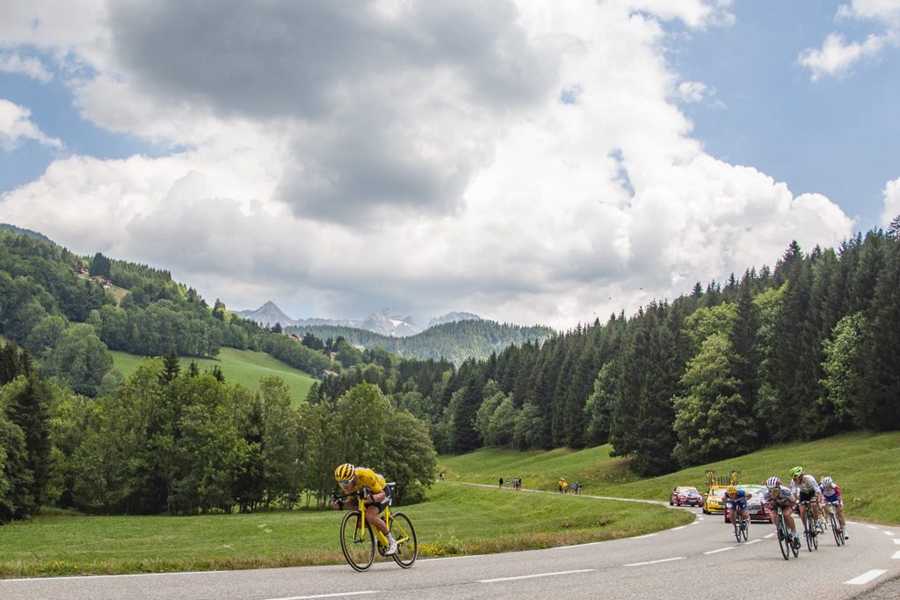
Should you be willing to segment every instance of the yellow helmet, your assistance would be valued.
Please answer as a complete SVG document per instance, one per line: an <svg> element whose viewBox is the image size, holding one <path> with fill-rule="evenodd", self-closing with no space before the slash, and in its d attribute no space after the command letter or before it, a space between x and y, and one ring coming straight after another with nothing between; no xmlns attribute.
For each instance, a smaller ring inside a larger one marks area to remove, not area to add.
<svg viewBox="0 0 900 600"><path fill-rule="evenodd" d="M728 492L726 493L730 495L732 494L736 494L737 492L737 490L735 486L729 486L726 491Z"/></svg>
<svg viewBox="0 0 900 600"><path fill-rule="evenodd" d="M335 469L334 476L336 481L349 481L353 477L355 473L355 466L349 463L344 463L346 464L342 464Z"/></svg>

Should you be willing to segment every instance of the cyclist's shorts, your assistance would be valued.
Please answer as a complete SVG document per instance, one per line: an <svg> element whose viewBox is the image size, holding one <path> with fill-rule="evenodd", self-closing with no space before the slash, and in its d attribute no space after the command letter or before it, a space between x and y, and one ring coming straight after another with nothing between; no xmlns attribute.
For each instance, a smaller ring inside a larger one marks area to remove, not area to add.
<svg viewBox="0 0 900 600"><path fill-rule="evenodd" d="M839 498L836 492L834 495L826 495L822 494L826 502L834 502L840 504L842 504L839 499Z"/></svg>
<svg viewBox="0 0 900 600"><path fill-rule="evenodd" d="M379 513L383 512L385 507L391 504L393 489L395 484L389 483L383 488L385 494L385 498L382 502L372 505L376 507Z"/></svg>
<svg viewBox="0 0 900 600"><path fill-rule="evenodd" d="M731 500L726 500L726 507L729 509L747 510L747 503L746 499L738 498L737 499Z"/></svg>
<svg viewBox="0 0 900 600"><path fill-rule="evenodd" d="M816 496L816 491L810 492L805 492L801 490L799 493L799 502L803 502L815 500Z"/></svg>

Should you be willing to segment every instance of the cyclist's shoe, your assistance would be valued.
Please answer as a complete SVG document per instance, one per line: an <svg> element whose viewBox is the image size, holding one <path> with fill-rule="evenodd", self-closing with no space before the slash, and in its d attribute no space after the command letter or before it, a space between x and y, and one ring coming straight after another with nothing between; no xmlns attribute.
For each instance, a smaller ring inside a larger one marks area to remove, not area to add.
<svg viewBox="0 0 900 600"><path fill-rule="evenodd" d="M398 547L397 543L396 541L392 541L387 548L384 553L385 556L390 556L396 554Z"/></svg>
<svg viewBox="0 0 900 600"><path fill-rule="evenodd" d="M799 550L801 546L801 541L799 537L796 533L793 533L792 538L793 544L795 548Z"/></svg>

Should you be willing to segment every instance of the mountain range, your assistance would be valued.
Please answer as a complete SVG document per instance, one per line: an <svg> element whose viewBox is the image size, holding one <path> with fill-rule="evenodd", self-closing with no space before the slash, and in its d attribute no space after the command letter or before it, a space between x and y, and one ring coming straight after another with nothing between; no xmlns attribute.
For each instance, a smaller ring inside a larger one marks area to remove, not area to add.
<svg viewBox="0 0 900 600"><path fill-rule="evenodd" d="M422 328L415 323L412 318L386 307L362 319L336 319L318 318L294 319L288 316L271 300L254 310L231 311L242 317L268 327L279 324L283 327L329 326L344 327L366 330L389 337L407 337L421 333L426 329L443 324L468 320L483 320L477 315L465 312L453 312L431 319L427 328Z"/></svg>

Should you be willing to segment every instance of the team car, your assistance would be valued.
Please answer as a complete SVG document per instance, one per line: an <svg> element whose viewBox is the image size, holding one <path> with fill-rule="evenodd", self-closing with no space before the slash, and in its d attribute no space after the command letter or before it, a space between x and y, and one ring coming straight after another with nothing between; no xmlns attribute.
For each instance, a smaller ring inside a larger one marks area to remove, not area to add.
<svg viewBox="0 0 900 600"><path fill-rule="evenodd" d="M672 490L669 500L669 505L688 506L695 506L700 507L703 503L703 497L695 487L691 486L678 486Z"/></svg>
<svg viewBox="0 0 900 600"><path fill-rule="evenodd" d="M738 484L736 489L743 489L751 495L747 502L747 507L750 519L750 521L769 521L769 517L765 509L763 499L763 495L765 491L765 486L753 484ZM730 523L729 515L726 510L724 517L725 523Z"/></svg>
<svg viewBox="0 0 900 600"><path fill-rule="evenodd" d="M713 485L710 488L706 496L703 506L703 514L719 514L725 512L725 507L724 496L728 486L726 485Z"/></svg>

